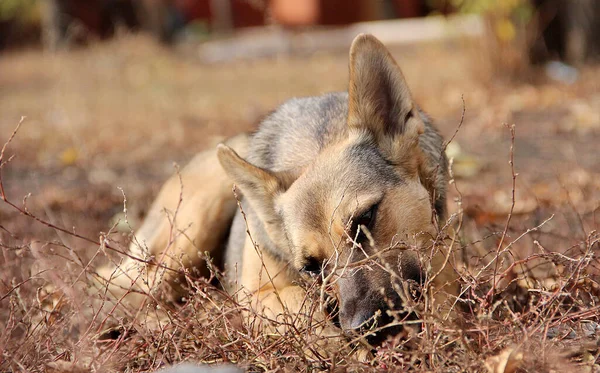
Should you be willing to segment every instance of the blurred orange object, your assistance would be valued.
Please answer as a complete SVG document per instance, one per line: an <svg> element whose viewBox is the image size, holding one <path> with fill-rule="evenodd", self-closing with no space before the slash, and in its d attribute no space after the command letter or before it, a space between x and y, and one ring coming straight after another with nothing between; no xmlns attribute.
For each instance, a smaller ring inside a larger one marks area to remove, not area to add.
<svg viewBox="0 0 600 373"><path fill-rule="evenodd" d="M295 0L272 0L271 5L272 14L276 22L288 26L307 26L316 24L319 20L320 16L320 4L319 0L305 0L301 1Z"/></svg>

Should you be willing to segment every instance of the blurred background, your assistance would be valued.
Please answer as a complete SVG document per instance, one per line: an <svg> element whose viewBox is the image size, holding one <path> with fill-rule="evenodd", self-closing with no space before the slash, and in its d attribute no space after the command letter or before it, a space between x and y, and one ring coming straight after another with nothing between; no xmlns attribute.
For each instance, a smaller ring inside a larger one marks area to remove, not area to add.
<svg viewBox="0 0 600 373"><path fill-rule="evenodd" d="M600 130L600 0L219 0L0 0L0 133L4 143L22 116L27 117L8 151L16 157L1 170L7 197L19 202L29 193L27 208L61 227L75 227L79 233L93 237L117 223L114 239L127 241L127 233L136 228L162 183L175 172L173 161L183 165L196 153L235 133L255 129L261 117L289 98L347 89L347 49L357 33L369 32L381 39L389 48L403 70L418 103L433 116L445 138L452 137L461 122L462 126L448 150L460 188L451 192L463 202L451 204L451 211L465 210L467 237L483 247L495 247L497 238L489 232L501 231L511 204L511 171L508 163L511 140L506 124L516 124L515 163L518 176L513 230L519 233L556 213L547 227L549 244L559 250L571 248L597 226L595 218L600 199L600 159L597 148ZM30 222L5 204L0 204L1 238L7 242L59 240L67 247L82 245L81 241ZM127 197L129 225L123 223L123 192ZM82 250L83 258L94 251Z"/></svg>
<svg viewBox="0 0 600 373"><path fill-rule="evenodd" d="M357 33L372 33L386 44L402 69L416 101L431 116L446 139L454 139L447 147L455 180L450 186L449 210L460 220L463 261L480 265L501 245L511 247L509 264L533 254L558 251L569 257L553 267L531 265L535 280L546 285L554 270L577 279L600 272L598 264L600 188L600 0L0 0L0 145L7 140L22 117L27 117L5 152L0 188L12 205L0 202L0 325L8 338L0 341L0 350L23 370L39 370L44 363L65 360L80 350L71 348L70 320L40 329L45 342L22 336L39 329L34 317L44 302L45 268L53 267L51 284L72 284L83 281L81 274L106 262L106 251L93 242L99 237L124 250L162 184L195 154L236 133L255 130L261 118L289 98L348 89L348 47ZM114 357L94 348L95 364L103 370ZM120 363L129 364L135 353L122 346ZM23 206L45 224L22 215L14 206ZM84 313L74 313L85 330L90 330ZM159 362L140 366L139 370L150 371L160 366ZM531 282L519 281L528 295ZM66 231L91 239L82 241ZM586 258L586 267L573 258ZM508 127L514 123L514 139ZM514 171L508 162L514 155ZM513 194L513 170L517 175Z"/></svg>
<svg viewBox="0 0 600 373"><path fill-rule="evenodd" d="M595 0L358 0L351 2L340 0L79 0L1 0L0 5L0 50L28 45L41 45L50 50L111 38L121 31L146 32L161 43L172 44L184 40L202 40L246 28L277 25L284 28L299 30L317 26L342 26L360 22L470 13L482 17L501 43L513 42L517 39L526 44L526 53L530 62L537 63L551 59L559 59L574 63L580 63L597 56L600 51L600 42L597 37L600 27L600 4Z"/></svg>

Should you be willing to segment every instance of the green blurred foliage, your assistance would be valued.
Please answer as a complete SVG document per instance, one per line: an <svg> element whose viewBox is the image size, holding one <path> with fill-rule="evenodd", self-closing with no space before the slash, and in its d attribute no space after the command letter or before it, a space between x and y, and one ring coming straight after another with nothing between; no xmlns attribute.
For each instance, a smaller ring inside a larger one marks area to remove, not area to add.
<svg viewBox="0 0 600 373"><path fill-rule="evenodd" d="M40 22L41 12L40 8L41 2L40 0L0 0L0 21L8 21L10 20L25 24Z"/></svg>
<svg viewBox="0 0 600 373"><path fill-rule="evenodd" d="M500 41L507 42L514 40L517 35L517 29L526 24L532 19L533 13L533 8L529 0L450 0L452 5L461 12L466 13L473 13L486 16L492 20L494 32Z"/></svg>
<svg viewBox="0 0 600 373"><path fill-rule="evenodd" d="M531 16L531 5L529 0L449 0L452 6L462 12L470 13L485 14L494 13L499 14L516 16L523 21L527 21Z"/></svg>
<svg viewBox="0 0 600 373"><path fill-rule="evenodd" d="M517 35L517 30L531 21L533 17L534 10L530 0L428 0L430 5L434 8L440 9L449 7L461 13L473 14L477 14L485 17L491 21L495 35L501 42L509 42L515 39Z"/></svg>

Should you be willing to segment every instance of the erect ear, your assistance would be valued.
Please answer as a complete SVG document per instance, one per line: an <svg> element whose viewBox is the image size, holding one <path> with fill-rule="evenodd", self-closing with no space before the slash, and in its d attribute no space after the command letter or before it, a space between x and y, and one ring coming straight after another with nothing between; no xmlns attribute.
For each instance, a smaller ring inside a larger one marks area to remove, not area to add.
<svg viewBox="0 0 600 373"><path fill-rule="evenodd" d="M352 128L365 129L371 132L379 143L387 141L402 136L404 141L411 141L416 144L419 134L423 133L424 126L403 75L395 61L383 44L372 35L362 34L354 39L350 51L349 65L350 65L348 125Z"/></svg>
<svg viewBox="0 0 600 373"><path fill-rule="evenodd" d="M268 234L275 244L279 245L283 243L283 232L280 219L275 210L274 204L274 200L277 195L285 191L291 183L290 178L287 174L277 174L253 165L240 157L233 149L223 144L217 145L217 156L222 167L228 175L241 190L243 194L257 214L264 226Z"/></svg>

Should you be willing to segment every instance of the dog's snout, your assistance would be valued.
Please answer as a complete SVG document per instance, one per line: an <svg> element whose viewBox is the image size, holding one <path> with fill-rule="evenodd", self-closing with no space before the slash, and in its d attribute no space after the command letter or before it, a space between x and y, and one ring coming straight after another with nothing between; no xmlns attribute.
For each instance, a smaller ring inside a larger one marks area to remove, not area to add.
<svg viewBox="0 0 600 373"><path fill-rule="evenodd" d="M345 302L345 303L340 312L340 322L343 330L349 332L357 332L369 329L375 324L380 312L381 311L371 312L370 307L362 307L358 305L356 301Z"/></svg>
<svg viewBox="0 0 600 373"><path fill-rule="evenodd" d="M389 326L395 320L388 312L389 308L386 301L394 303L399 307L402 303L397 294L390 294L386 297L377 289L373 289L368 286L368 282L363 280L361 274L357 274L349 278L340 279L339 310L339 320L341 328L347 333L363 335L369 343L376 345L384 341L390 335L396 334L403 328L400 326Z"/></svg>
<svg viewBox="0 0 600 373"><path fill-rule="evenodd" d="M383 342L389 336L397 335L402 330L402 326L393 324L394 318L389 315L387 307L376 303L360 304L363 302L350 302L350 304L345 304L340 311L340 323L344 332L355 335L360 334L365 338L367 342L373 345L377 345ZM370 300L368 296L360 300Z"/></svg>
<svg viewBox="0 0 600 373"><path fill-rule="evenodd" d="M363 335L367 342L373 345L377 345L385 341L388 336L393 336L402 332L406 321L416 319L416 315L407 310L399 291L408 290L406 296L418 298L418 287L423 279L418 265L409 265L405 263L400 268L400 279L392 279L388 273L383 271L374 276L372 271L361 270L348 273L338 279L337 295L339 308L339 324L346 333ZM375 277L380 281L374 281Z"/></svg>
<svg viewBox="0 0 600 373"><path fill-rule="evenodd" d="M369 316L361 313L358 313L350 317L350 322L345 329L355 331L369 328L370 324L372 324L371 320L374 318Z"/></svg>

